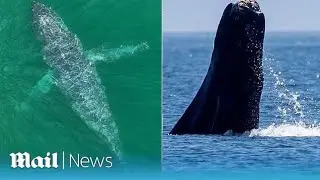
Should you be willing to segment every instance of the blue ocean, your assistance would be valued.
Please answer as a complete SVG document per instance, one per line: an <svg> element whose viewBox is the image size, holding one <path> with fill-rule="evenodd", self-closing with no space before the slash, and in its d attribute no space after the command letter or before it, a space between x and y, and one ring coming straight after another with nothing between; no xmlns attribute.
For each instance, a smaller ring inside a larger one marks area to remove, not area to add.
<svg viewBox="0 0 320 180"><path fill-rule="evenodd" d="M282 177L276 173L286 173L292 175L291 179L300 179L305 175L310 178L320 177L320 123L319 119L320 101L320 32L266 32L263 63L265 80L260 109L260 128L235 137L227 132L224 136L214 135L207 136L199 135L173 136L168 134L190 103L200 87L209 67L215 33L170 33L166 32L163 39L163 165L163 169L167 172L220 172L214 177L219 179L219 173L223 175L234 172L254 174L252 178L259 176L263 179L269 179L271 175ZM270 176L260 176L260 172ZM229 174L231 180L233 175Z"/></svg>

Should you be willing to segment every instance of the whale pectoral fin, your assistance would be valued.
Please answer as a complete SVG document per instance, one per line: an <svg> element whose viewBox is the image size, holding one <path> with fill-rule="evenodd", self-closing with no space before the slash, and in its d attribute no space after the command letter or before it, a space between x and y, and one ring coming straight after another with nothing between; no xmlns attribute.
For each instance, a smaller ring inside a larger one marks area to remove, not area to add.
<svg viewBox="0 0 320 180"><path fill-rule="evenodd" d="M105 62L110 63L121 58L128 57L147 50L149 49L149 45L145 42L137 45L123 45L118 48L116 48L108 49L103 46L99 48L93 49L86 52L87 59L92 62L102 61Z"/></svg>
<svg viewBox="0 0 320 180"><path fill-rule="evenodd" d="M36 96L43 94L47 94L51 89L54 83L53 71L51 70L49 70L47 74L40 79L36 84L31 91L30 95L31 97Z"/></svg>
<svg viewBox="0 0 320 180"><path fill-rule="evenodd" d="M48 93L51 89L54 84L53 70L49 70L47 74L40 79L33 87L29 93L28 96L27 100L26 98L22 103L16 105L16 107L15 107L17 111L26 111L30 109L29 105L28 105L31 100L34 99L40 99L43 95Z"/></svg>

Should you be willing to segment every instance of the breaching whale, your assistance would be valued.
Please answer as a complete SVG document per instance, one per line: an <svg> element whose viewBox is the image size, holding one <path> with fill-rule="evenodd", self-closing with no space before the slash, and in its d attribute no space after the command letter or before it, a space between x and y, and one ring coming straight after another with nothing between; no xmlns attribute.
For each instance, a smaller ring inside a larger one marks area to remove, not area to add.
<svg viewBox="0 0 320 180"><path fill-rule="evenodd" d="M137 46L123 46L118 49L107 50L104 54L106 58L99 54L90 59L86 56L83 50L82 45L78 37L69 30L57 13L50 8L41 3L32 1L32 23L38 39L40 40L43 46L42 52L44 60L50 68L47 73L35 86L31 92L31 96L39 96L39 94L48 92L53 84L57 86L70 102L73 110L77 112L82 120L91 128L96 132L106 141L117 157L121 159L121 143L117 126L111 114L104 88L101 83L97 72L94 65L94 61L109 59L106 61L118 59L123 56L130 55L142 49L148 48L146 42Z"/></svg>
<svg viewBox="0 0 320 180"><path fill-rule="evenodd" d="M188 134L223 134L229 131L236 133L242 133L259 127L259 106L264 82L262 65L263 47L265 28L265 18L257 2L248 0L228 4L224 11L217 30L214 45L210 66L204 81L192 102L169 134L175 135Z"/></svg>

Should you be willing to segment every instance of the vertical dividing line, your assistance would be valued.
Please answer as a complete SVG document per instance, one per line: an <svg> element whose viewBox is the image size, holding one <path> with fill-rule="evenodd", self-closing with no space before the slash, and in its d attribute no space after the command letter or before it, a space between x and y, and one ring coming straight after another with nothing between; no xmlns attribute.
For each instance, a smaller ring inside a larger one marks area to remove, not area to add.
<svg viewBox="0 0 320 180"><path fill-rule="evenodd" d="M65 156L64 150L62 153L62 168L64 171L65 160L64 156Z"/></svg>

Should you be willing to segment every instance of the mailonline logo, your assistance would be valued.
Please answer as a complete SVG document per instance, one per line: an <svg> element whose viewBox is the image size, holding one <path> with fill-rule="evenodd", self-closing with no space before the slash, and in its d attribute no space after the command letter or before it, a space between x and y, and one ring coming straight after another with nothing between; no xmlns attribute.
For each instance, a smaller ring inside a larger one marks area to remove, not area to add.
<svg viewBox="0 0 320 180"><path fill-rule="evenodd" d="M37 156L33 158L31 157L30 153L26 152L22 153L18 152L19 153L12 153L10 154L11 160L11 167L14 168L59 168L59 167L58 163L59 159L58 153L52 153L48 152L45 157ZM74 168L96 168L96 167L100 168L104 167L105 168L111 168L112 166L112 157L103 157L101 158L97 157L91 158L93 157L84 157L86 156L81 157L79 153L75 156L71 154L70 155L66 157L64 152L62 152L62 169L65 169L65 167Z"/></svg>
<svg viewBox="0 0 320 180"><path fill-rule="evenodd" d="M29 167L36 168L58 168L58 155L57 153L53 153L51 154L48 152L46 157L43 158L43 157L38 156L32 159L30 158L30 154L26 152L22 153L18 152L20 153L12 153L10 154L11 158L11 167L14 168L18 168L16 167L23 168L31 168Z"/></svg>

